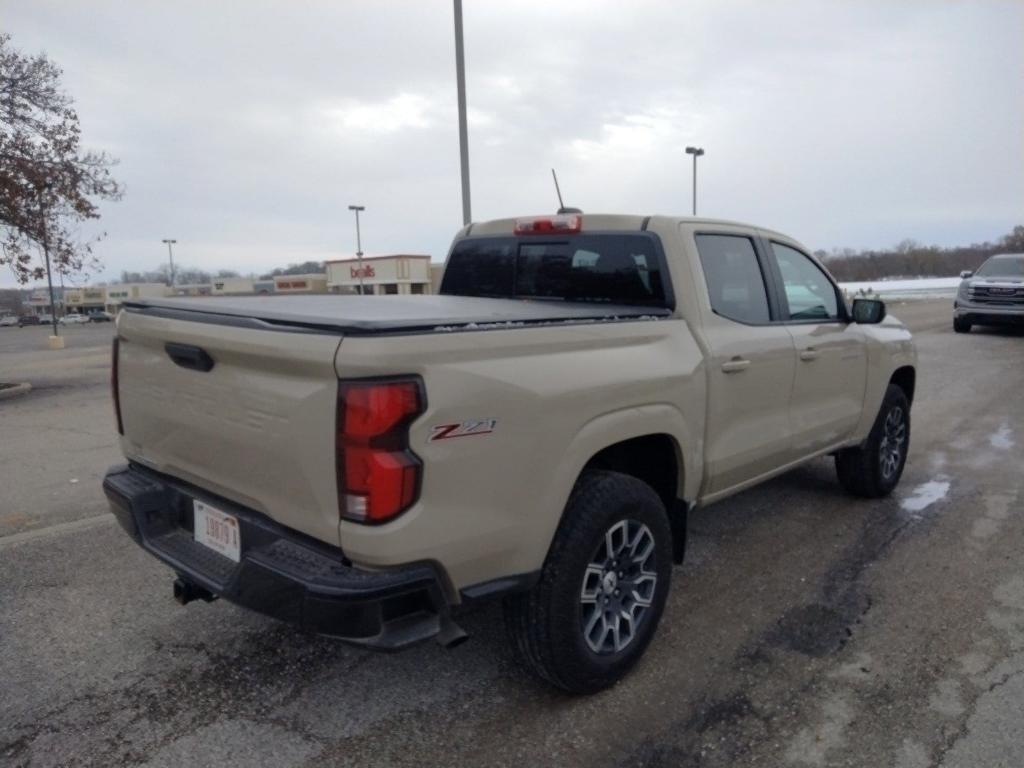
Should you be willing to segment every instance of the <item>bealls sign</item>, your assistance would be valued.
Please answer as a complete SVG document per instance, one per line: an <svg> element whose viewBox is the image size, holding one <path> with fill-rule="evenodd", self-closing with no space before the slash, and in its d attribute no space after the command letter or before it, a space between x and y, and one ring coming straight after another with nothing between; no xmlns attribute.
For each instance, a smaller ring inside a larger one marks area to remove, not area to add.
<svg viewBox="0 0 1024 768"><path fill-rule="evenodd" d="M370 278L375 277L375 271L373 265L368 265L361 268L355 267L356 266L350 267L350 276L353 278Z"/></svg>

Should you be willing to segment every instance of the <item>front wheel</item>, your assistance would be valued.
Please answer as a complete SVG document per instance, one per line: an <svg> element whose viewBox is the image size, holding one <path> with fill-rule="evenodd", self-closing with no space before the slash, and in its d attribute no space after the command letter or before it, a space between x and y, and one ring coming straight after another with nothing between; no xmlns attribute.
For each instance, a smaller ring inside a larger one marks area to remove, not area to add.
<svg viewBox="0 0 1024 768"><path fill-rule="evenodd" d="M954 317L953 326L955 333L970 333L973 324L962 318Z"/></svg>
<svg viewBox="0 0 1024 768"><path fill-rule="evenodd" d="M836 468L840 483L850 494L870 498L883 497L891 493L900 480L908 454L910 441L910 404L903 390L895 384L889 384L876 420L865 443L858 447L841 450L836 456Z"/></svg>
<svg viewBox="0 0 1024 768"><path fill-rule="evenodd" d="M505 618L510 640L521 662L535 674L562 689L573 693L592 693L611 685L624 676L641 657L655 632L667 598L672 564L672 533L663 502L649 485L631 476L613 471L586 471L577 483L556 533L537 585L528 593L505 599Z"/></svg>

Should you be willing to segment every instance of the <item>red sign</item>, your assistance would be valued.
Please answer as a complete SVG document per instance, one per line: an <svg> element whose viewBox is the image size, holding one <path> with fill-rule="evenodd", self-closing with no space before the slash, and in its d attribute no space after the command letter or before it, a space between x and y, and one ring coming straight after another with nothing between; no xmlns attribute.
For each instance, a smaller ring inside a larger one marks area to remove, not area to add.
<svg viewBox="0 0 1024 768"><path fill-rule="evenodd" d="M370 278L375 277L375 271L373 265L368 265L361 268L354 267L350 267L350 276L353 278Z"/></svg>

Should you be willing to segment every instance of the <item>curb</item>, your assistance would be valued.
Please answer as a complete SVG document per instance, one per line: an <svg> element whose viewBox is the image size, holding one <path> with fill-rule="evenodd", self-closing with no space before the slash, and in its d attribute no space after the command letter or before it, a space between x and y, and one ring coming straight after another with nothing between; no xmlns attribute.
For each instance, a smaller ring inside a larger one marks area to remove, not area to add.
<svg viewBox="0 0 1024 768"><path fill-rule="evenodd" d="M26 394L31 391L32 387L30 383L19 383L11 386L6 386L0 389L0 400L11 398Z"/></svg>

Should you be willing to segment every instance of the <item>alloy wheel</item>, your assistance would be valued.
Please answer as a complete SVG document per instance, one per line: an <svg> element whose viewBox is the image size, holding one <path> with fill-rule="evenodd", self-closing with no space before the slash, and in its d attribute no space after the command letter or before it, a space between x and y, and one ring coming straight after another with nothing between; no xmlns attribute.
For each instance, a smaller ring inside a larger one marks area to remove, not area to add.
<svg viewBox="0 0 1024 768"><path fill-rule="evenodd" d="M904 452L906 442L907 428L904 410L901 406L894 406L889 410L884 423L884 430L879 450L879 459L882 476L887 480L891 479L898 469Z"/></svg>
<svg viewBox="0 0 1024 768"><path fill-rule="evenodd" d="M589 648L597 654L606 655L621 652L637 637L639 628L652 604L657 584L655 541L651 530L639 521L628 519L618 521L607 530L602 541L595 550L585 571L580 595L582 632Z"/></svg>

